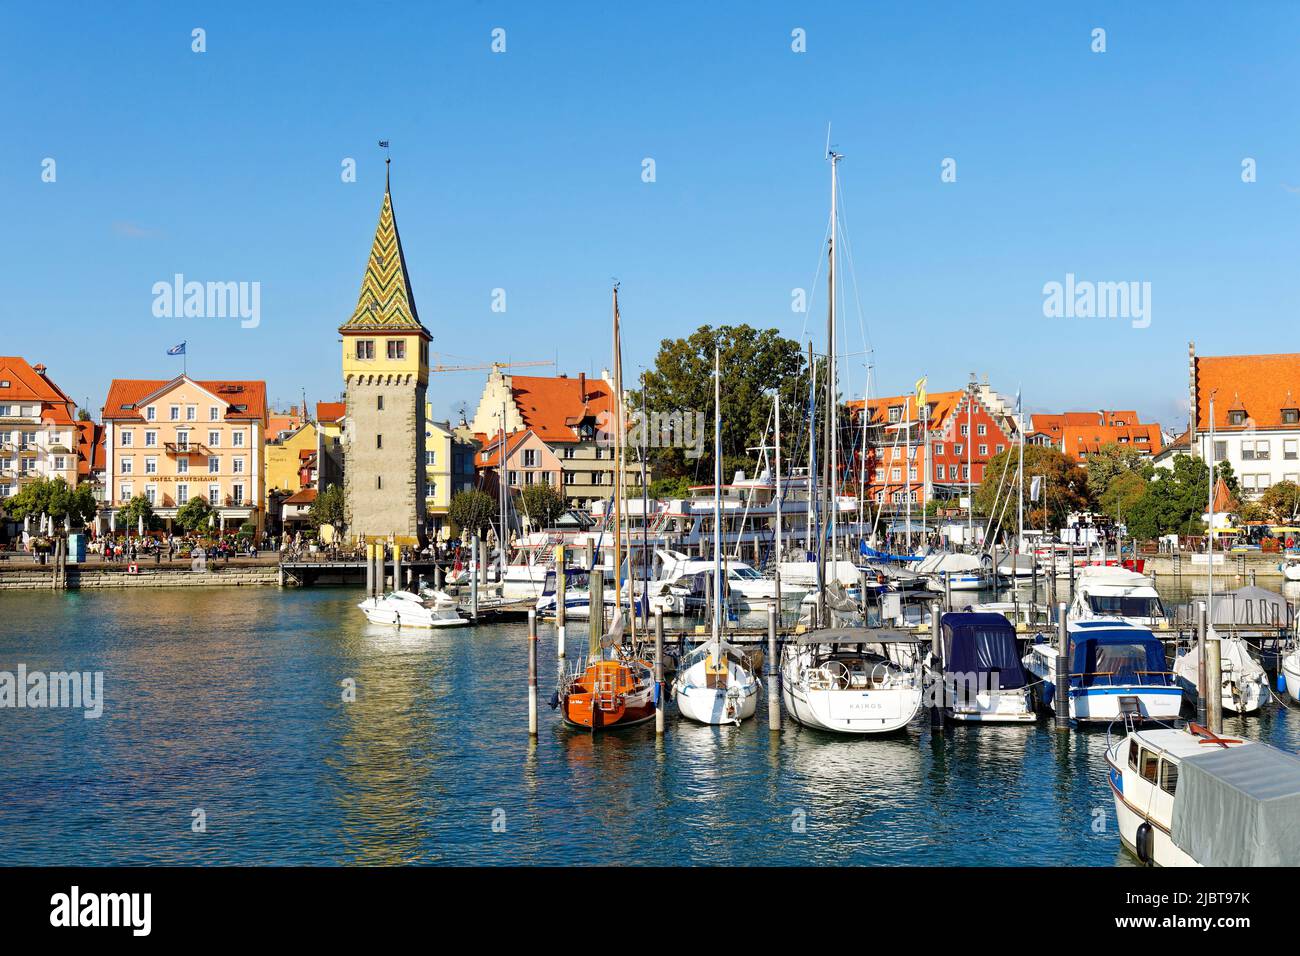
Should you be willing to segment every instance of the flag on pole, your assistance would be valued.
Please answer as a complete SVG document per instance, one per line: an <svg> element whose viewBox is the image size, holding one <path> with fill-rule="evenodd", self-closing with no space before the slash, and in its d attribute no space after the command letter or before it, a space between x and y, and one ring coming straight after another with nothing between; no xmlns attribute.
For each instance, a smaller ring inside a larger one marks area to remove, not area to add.
<svg viewBox="0 0 1300 956"><path fill-rule="evenodd" d="M1022 408L1021 399L1021 390L1018 386L1016 394L1016 413L1018 417L1021 412Z"/></svg>
<svg viewBox="0 0 1300 956"><path fill-rule="evenodd" d="M916 401L918 409L926 407L927 387L927 377L923 376L915 382L915 391Z"/></svg>
<svg viewBox="0 0 1300 956"><path fill-rule="evenodd" d="M1033 476L1031 479L1030 493L1029 497L1031 502L1037 502L1040 494L1042 480L1042 476Z"/></svg>
<svg viewBox="0 0 1300 956"><path fill-rule="evenodd" d="M171 356L186 355L186 342L184 341L168 349L166 354Z"/></svg>

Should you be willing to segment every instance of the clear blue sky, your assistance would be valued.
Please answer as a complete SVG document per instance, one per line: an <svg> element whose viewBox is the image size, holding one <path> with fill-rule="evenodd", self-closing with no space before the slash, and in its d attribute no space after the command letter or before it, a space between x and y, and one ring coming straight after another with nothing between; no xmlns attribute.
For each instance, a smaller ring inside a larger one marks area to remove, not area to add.
<svg viewBox="0 0 1300 956"><path fill-rule="evenodd" d="M445 363L555 359L573 374L609 364L609 280L621 279L627 372L651 360L660 337L684 335L702 323L744 322L822 338L825 292L819 287L809 317L791 312L791 289L813 285L827 219L826 123L841 153L846 223L879 392L905 390L924 371L933 390L958 386L975 370L1008 394L1021 384L1029 410L1133 406L1171 428L1185 425L1187 339L1204 354L1295 351L1300 278L1300 5L995 3L785 4L90 4L66 14L28 3L9 8L0 42L2 349L48 364L57 383L98 410L111 377L166 377L180 369L164 349L187 339L192 375L266 379L275 401L335 399L341 388L336 328L353 310L384 184L380 137L392 141L394 199L419 310ZM1044 319L1042 285L1072 272L1084 279L1152 283L1151 328L1120 320ZM261 282L261 327L243 330L231 319L154 318L151 286L179 272L195 280ZM430 385L436 415L478 395L483 373L446 373ZM863 352L856 300L850 294L842 350ZM846 389L862 390L861 354L846 360ZM192 28L207 30L207 53L191 53ZM939 181L944 157L957 160L957 183ZM1258 182L1241 182L1242 158L1257 160ZM340 181L343 158L357 159L357 183ZM507 53L490 52L494 27L506 29ZM1092 28L1106 29L1106 53L1090 51ZM57 160L57 183L41 182L43 158ZM807 53L791 52L792 29L806 29ZM507 312L491 312L492 289L506 289ZM657 182L641 182L642 158L655 159Z"/></svg>

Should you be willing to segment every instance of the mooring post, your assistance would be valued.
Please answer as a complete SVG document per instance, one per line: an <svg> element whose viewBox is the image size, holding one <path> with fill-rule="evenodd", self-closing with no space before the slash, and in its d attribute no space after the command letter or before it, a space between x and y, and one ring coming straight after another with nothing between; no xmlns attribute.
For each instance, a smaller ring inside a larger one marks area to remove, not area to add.
<svg viewBox="0 0 1300 956"><path fill-rule="evenodd" d="M1207 719L1207 668L1208 614L1206 602L1197 602L1194 628L1197 639L1197 698L1196 702L1198 722L1205 726Z"/></svg>
<svg viewBox="0 0 1300 956"><path fill-rule="evenodd" d="M1211 636L1207 633L1206 644L1206 708L1209 728L1215 735L1222 733L1222 686L1221 663L1221 644L1217 634Z"/></svg>
<svg viewBox="0 0 1300 956"><path fill-rule="evenodd" d="M596 568L590 573L589 590L589 636L591 640L589 646L598 648L600 639L604 636L604 569Z"/></svg>
<svg viewBox="0 0 1300 956"><path fill-rule="evenodd" d="M768 606L767 631L767 697L769 731L778 733L781 729L780 701L778 696L777 655L777 606L773 604Z"/></svg>
<svg viewBox="0 0 1300 956"><path fill-rule="evenodd" d="M477 532L472 540L471 586L471 618L477 622L478 614L479 576L481 569L480 555L481 551L481 538Z"/></svg>
<svg viewBox="0 0 1300 956"><path fill-rule="evenodd" d="M563 543L555 546L556 592L556 616L557 668L560 674L563 674L566 651L566 587L565 549Z"/></svg>
<svg viewBox="0 0 1300 956"><path fill-rule="evenodd" d="M933 599L930 603L931 621L931 684L929 691L930 721L932 728L942 728L944 715L942 648L940 603Z"/></svg>
<svg viewBox="0 0 1300 956"><path fill-rule="evenodd" d="M945 609L951 611L952 609L952 597L950 572L944 571L942 574L944 579Z"/></svg>
<svg viewBox="0 0 1300 956"><path fill-rule="evenodd" d="M1058 618L1057 625L1057 650L1055 672L1054 703L1055 725L1058 730L1064 730L1069 728L1070 715L1069 710L1070 672L1068 660L1068 628L1066 616L1066 604L1062 602L1057 605Z"/></svg>
<svg viewBox="0 0 1300 956"><path fill-rule="evenodd" d="M402 565L401 544L395 541L393 548L393 591L399 591L404 590L404 582L402 578Z"/></svg>
<svg viewBox="0 0 1300 956"><path fill-rule="evenodd" d="M375 592L374 585L374 572L373 545L367 542L366 546L365 577L367 598L373 597Z"/></svg>
<svg viewBox="0 0 1300 956"><path fill-rule="evenodd" d="M538 640L536 612L535 608L528 608L528 670L529 674L528 701L528 720L529 736L536 738L538 731L538 689L537 656Z"/></svg>
<svg viewBox="0 0 1300 956"><path fill-rule="evenodd" d="M443 587L443 570L442 566L435 557L433 572L434 587L436 591L441 591Z"/></svg>
<svg viewBox="0 0 1300 956"><path fill-rule="evenodd" d="M655 699L656 703L655 725L656 735L663 735L665 727L664 673L663 662L664 631L663 626L663 609L656 607L654 613L655 653L654 664L656 687Z"/></svg>

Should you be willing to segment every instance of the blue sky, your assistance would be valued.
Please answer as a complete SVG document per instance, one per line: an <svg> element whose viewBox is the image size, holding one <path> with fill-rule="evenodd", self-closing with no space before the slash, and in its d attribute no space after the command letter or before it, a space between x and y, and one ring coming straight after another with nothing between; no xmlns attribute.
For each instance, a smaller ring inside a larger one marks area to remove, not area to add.
<svg viewBox="0 0 1300 956"><path fill-rule="evenodd" d="M57 14L31 3L9 9L0 45L3 135L0 139L4 349L47 364L57 383L98 410L111 377L166 377L180 369L164 349L185 339L194 376L265 378L275 401L336 399L341 389L337 328L353 310L384 184L380 137L392 142L394 201L419 310L444 364L558 359L561 371L597 373L609 363L609 284L621 279L627 373L651 361L659 341L709 323L747 322L824 344L825 271L818 272L828 208L827 122L838 149L856 295L843 265L845 390L860 394L869 342L877 392L903 392L924 372L932 390L960 386L974 370L1036 410L1132 406L1169 427L1185 426L1187 340L1203 354L1295 351L1300 239L1300 5L983 3L791 4L112 4ZM261 282L261 325L247 330L229 318L154 318L152 284L180 272L189 280ZM1069 273L1086 280L1151 282L1151 327L1119 319L1045 319L1042 286ZM479 394L482 372L436 375L429 393L439 416ZM791 312L791 290L817 281L810 314ZM192 28L206 29L207 53L191 52ZM941 162L956 159L957 182L940 182ZM506 30L506 53L491 52L491 30ZM1241 182L1243 158L1256 160L1257 182ZM807 53L791 51L793 29L806 30ZM341 163L356 159L357 182L341 182ZM1090 50L1095 27L1106 29L1106 53ZM506 289L506 313L491 311L494 288ZM56 160L57 181L41 182L44 158ZM656 182L641 179L645 157L656 161Z"/></svg>

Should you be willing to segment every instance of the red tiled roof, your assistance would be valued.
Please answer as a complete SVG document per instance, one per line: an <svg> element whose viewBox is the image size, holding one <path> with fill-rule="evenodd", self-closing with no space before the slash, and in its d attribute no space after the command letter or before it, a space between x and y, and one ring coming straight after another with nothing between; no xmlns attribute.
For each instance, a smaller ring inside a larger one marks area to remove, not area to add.
<svg viewBox="0 0 1300 956"><path fill-rule="evenodd" d="M475 433L475 438L479 440L481 451L474 456L474 461L477 468L497 468L500 460L499 455L501 448L501 434L499 431L491 436L480 433ZM525 429L508 434L506 442L506 454L507 460L527 438L530 433L531 429Z"/></svg>
<svg viewBox="0 0 1300 956"><path fill-rule="evenodd" d="M227 403L226 420L255 420L265 422L267 418L266 389L265 381L241 380L192 380L199 386L215 395L218 399ZM143 416L134 406L161 389L180 380L179 378L168 380L113 379L104 405L102 417L104 421L143 421ZM233 411L235 405L247 406L245 411Z"/></svg>
<svg viewBox="0 0 1300 956"><path fill-rule="evenodd" d="M1195 358L1197 432L1209 430L1209 396L1217 389L1214 426L1216 430L1238 430L1299 427L1282 423L1283 408L1300 408L1300 353L1285 354L1200 357ZM1246 411L1246 420L1240 425L1229 425L1229 414L1233 409Z"/></svg>
<svg viewBox="0 0 1300 956"><path fill-rule="evenodd" d="M344 417L346 413L346 406L344 402L318 402L316 406L316 417L318 422L334 422L338 421Z"/></svg>
<svg viewBox="0 0 1300 956"><path fill-rule="evenodd" d="M48 424L69 425L73 423L72 411L76 404L61 388L24 359L16 356L0 356L0 383L9 382L7 386L0 384L0 401L29 402L40 402L42 406L41 419Z"/></svg>
<svg viewBox="0 0 1300 956"><path fill-rule="evenodd" d="M104 471L105 463L104 432L103 426L92 421L76 421L78 463L77 468L79 480L89 478L94 471Z"/></svg>
<svg viewBox="0 0 1300 956"><path fill-rule="evenodd" d="M511 385L513 397L526 426L545 443L578 441L572 426L586 416L598 417L601 413L612 414L613 408L612 388L601 379L581 375L576 378L562 377L511 376Z"/></svg>
<svg viewBox="0 0 1300 956"><path fill-rule="evenodd" d="M308 488L299 491L284 500L283 504L300 505L309 505L315 501L318 494L318 490L314 488Z"/></svg>
<svg viewBox="0 0 1300 956"><path fill-rule="evenodd" d="M927 392L926 403L929 408L929 425L932 432L941 431L950 415L958 408L967 392L963 390L940 392ZM870 425L888 424L888 411L891 406L907 406L907 416L914 421L918 421L915 395L902 395L869 399L867 403L870 411ZM854 412L860 412L864 404L863 400L848 401L845 407Z"/></svg>
<svg viewBox="0 0 1300 956"><path fill-rule="evenodd" d="M1061 432L1062 449L1065 453L1076 457L1080 454L1091 454L1100 450L1102 446L1111 443L1128 446L1155 455L1161 450L1161 433L1157 424L1135 425L1095 425L1066 425Z"/></svg>

